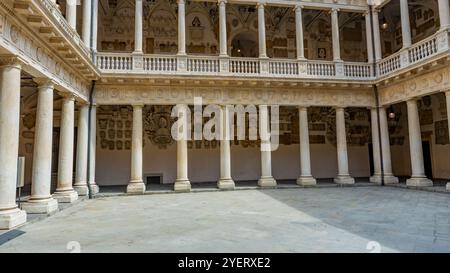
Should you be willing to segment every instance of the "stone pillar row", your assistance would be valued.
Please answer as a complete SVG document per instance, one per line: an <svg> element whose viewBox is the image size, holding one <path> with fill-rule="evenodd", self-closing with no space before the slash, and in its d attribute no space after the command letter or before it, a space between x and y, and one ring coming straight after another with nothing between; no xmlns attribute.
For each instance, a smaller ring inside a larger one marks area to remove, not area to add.
<svg viewBox="0 0 450 273"><path fill-rule="evenodd" d="M186 0L177 0L178 6L178 55L182 56L186 56ZM226 6L227 0L217 0L219 8L219 29L220 51L220 57L228 57L228 52L227 43ZM135 0L135 45L134 54L143 54L143 4L142 0ZM259 53L259 58L267 58L266 37L265 14L265 2L257 3L258 25ZM297 60L305 60L304 49L304 41L302 11L304 7L297 4L294 8L295 13L296 29ZM342 61L341 57L340 48L339 19L338 17L339 9L333 8L331 11L332 27L333 53L334 61ZM90 31L87 27L89 22L86 22L86 14L90 14L90 1L99 1L97 0L85 0L86 4L83 8L83 18L85 27L83 27L83 38L88 45ZM381 51L378 16L378 10L374 14L375 38L376 48L377 60L381 59ZM373 59L372 53L373 51L371 29L370 16L366 16L366 30L369 61ZM68 14L73 14L73 7L68 5ZM67 20L71 20L74 15L69 15ZM439 0L443 2L449 0ZM76 0L67 0L71 2ZM95 25L97 19L95 17Z"/></svg>
<svg viewBox="0 0 450 273"><path fill-rule="evenodd" d="M51 178L53 123L53 106L55 83L45 78L36 78L35 81L38 85L34 148L33 153L31 195L22 205L22 210L16 204L17 166L19 141L21 76L22 60L16 57L1 57L0 62L0 196L0 229L11 229L26 222L26 213L48 214L52 213L58 209L58 203L71 203L78 199L78 195L87 195L87 181L90 181L94 193L99 191L95 181L95 106L93 110L93 123L90 148L91 149L90 180L87 179L88 123L88 105L80 106L78 132L77 165L75 182L72 186L74 140L75 98L72 94L61 93L62 101L60 132L60 143L57 185L55 193L51 195Z"/></svg>

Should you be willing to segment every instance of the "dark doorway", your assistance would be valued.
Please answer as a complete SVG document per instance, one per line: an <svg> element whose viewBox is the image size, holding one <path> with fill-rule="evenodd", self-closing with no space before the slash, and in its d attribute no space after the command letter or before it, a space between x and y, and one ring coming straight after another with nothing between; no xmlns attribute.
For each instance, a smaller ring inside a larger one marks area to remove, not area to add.
<svg viewBox="0 0 450 273"><path fill-rule="evenodd" d="M429 141L423 141L422 144L423 150L423 154L425 173L426 177L430 179L433 179L432 166L431 149L431 145Z"/></svg>
<svg viewBox="0 0 450 273"><path fill-rule="evenodd" d="M152 184L162 184L163 179L162 175L150 175L146 176L146 183L147 185Z"/></svg>
<svg viewBox="0 0 450 273"><path fill-rule="evenodd" d="M373 176L375 171L374 169L374 165L373 150L373 143L369 143L368 147L369 151L369 156L370 172L370 176Z"/></svg>

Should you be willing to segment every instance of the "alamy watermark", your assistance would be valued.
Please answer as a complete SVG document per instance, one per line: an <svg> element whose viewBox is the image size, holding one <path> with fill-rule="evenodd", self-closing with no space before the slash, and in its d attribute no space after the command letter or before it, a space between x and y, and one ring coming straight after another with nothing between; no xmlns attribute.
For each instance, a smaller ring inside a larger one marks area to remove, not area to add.
<svg viewBox="0 0 450 273"><path fill-rule="evenodd" d="M274 151L278 149L279 145L279 105L261 105L257 106L253 105L223 105L211 104L204 107L202 97L195 97L193 111L186 105L177 105L172 108L172 117L177 119L171 129L172 138L177 141L184 140L206 140L210 141L215 140L246 140L255 141L259 139L261 142L261 151ZM210 119L204 124L204 118ZM248 116L248 123L246 122Z"/></svg>

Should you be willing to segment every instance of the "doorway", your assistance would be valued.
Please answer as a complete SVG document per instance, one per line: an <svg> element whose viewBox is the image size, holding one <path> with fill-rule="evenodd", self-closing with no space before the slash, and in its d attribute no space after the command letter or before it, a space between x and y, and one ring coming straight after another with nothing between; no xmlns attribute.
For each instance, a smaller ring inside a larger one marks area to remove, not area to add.
<svg viewBox="0 0 450 273"><path fill-rule="evenodd" d="M431 148L431 144L430 141L424 141L422 142L423 154L424 164L426 178L433 179L432 164Z"/></svg>
<svg viewBox="0 0 450 273"><path fill-rule="evenodd" d="M371 178L373 176L375 172L374 167L373 148L373 143L371 143L368 145L369 153L369 160L370 170L370 174Z"/></svg>

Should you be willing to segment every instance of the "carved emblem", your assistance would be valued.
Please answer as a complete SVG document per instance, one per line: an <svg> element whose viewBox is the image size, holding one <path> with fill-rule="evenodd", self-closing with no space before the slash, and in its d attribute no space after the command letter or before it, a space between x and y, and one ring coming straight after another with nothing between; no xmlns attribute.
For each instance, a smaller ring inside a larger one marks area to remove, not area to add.
<svg viewBox="0 0 450 273"><path fill-rule="evenodd" d="M161 149L166 149L168 145L172 145L174 141L171 135L171 128L174 122L174 121L171 117L171 106L152 106L145 113L144 121L146 133L152 144L156 145Z"/></svg>

